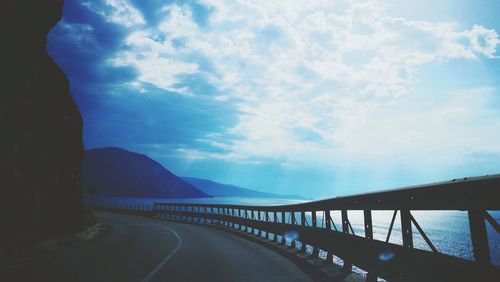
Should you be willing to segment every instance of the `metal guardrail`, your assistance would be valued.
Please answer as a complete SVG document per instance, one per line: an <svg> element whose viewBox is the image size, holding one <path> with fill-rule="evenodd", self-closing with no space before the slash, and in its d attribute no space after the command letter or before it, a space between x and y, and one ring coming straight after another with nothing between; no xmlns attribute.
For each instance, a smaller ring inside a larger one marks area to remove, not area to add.
<svg viewBox="0 0 500 282"><path fill-rule="evenodd" d="M152 207L135 207L139 212L174 220L193 221L223 225L259 235L283 244L287 244L287 234L293 234L290 245L295 248L298 241L301 245L301 250L306 252L306 244L313 248L312 255L318 257L320 250L327 252L327 261L331 262L334 255L343 260L343 269L349 273L354 265L368 272L366 281L376 281L378 277L391 281L494 281L500 278L500 268L491 264L490 253L486 223L490 224L496 231L497 236L500 232L500 226L488 211L500 211L500 175L467 178L432 184L311 202L298 204L275 206L261 206L210 204L166 203L154 203ZM456 210L467 211L474 259L471 261L441 253L437 250L411 212L418 210ZM378 210L394 210L386 241L374 240L373 235L372 212ZM364 236L355 235L347 212L353 210L363 211L364 227ZM402 240L402 245L388 243L398 212L400 216ZM414 227L432 250L428 251L415 248L413 240ZM331 216L331 211L341 211L341 223L338 229ZM121 205L121 210L127 210L127 205Z"/></svg>
<svg viewBox="0 0 500 282"><path fill-rule="evenodd" d="M318 256L320 249L328 252L328 261L334 255L344 260L343 267L346 271L351 271L353 264L368 272L367 281L375 281L378 276L391 281L483 281L481 279L500 278L499 268L491 265L490 254L486 229L486 222L492 225L498 234L500 227L487 211L500 210L500 175L493 176L464 179L381 192L358 195L292 205L274 206L221 205L201 204L154 203L152 214L180 220L191 221L196 220L226 225L235 228L256 233L286 244L286 234L294 234L297 238L290 243L294 247L297 240L302 243L302 251L306 251L306 245L313 246L313 256ZM474 256L474 262L439 253L410 211L414 210L467 210ZM372 210L394 210L386 242L373 239ZM362 210L364 215L364 237L355 236L348 217L348 210ZM393 244L388 242L398 211L400 215L402 234L402 245ZM413 228L417 229L433 252L413 248ZM341 210L341 228L337 228L330 215L332 210ZM318 214L325 223L318 226ZM310 225L306 219L307 217L311 219Z"/></svg>

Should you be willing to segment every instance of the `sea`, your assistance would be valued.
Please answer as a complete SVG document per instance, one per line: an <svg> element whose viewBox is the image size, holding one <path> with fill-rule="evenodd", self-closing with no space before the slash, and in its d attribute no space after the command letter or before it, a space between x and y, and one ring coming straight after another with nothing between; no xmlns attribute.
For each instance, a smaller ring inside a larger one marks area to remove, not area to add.
<svg viewBox="0 0 500 282"><path fill-rule="evenodd" d="M441 253L473 261L473 256L467 212L463 211L411 211L413 216L437 250ZM285 205L305 202L305 200L270 198L225 197L182 199L141 198L94 196L86 196L84 200L87 205L131 204L138 205L151 205L156 202L173 203L218 204L252 205L256 206L269 205ZM375 240L386 241L390 224L394 211L372 211L373 231L373 236ZM486 221L492 264L500 267L500 234ZM348 217L355 235L364 237L363 211L348 211ZM400 214L398 213L388 242L401 245L402 239L400 220ZM431 251L431 249L415 227L413 227L413 239L415 248ZM331 211L331 216L337 228L341 230L341 211ZM497 222L500 222L500 211L488 211ZM324 224L324 214L318 213L317 223L319 227ZM311 225L311 217L307 214L306 221ZM300 220L300 215L295 217Z"/></svg>

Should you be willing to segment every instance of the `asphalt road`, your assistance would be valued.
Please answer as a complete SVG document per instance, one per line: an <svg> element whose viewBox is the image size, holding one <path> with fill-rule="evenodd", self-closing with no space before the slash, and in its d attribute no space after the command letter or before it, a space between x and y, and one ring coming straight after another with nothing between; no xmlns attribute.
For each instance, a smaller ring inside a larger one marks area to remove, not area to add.
<svg viewBox="0 0 500 282"><path fill-rule="evenodd" d="M311 279L294 264L272 251L256 243L210 227L164 221L129 215L101 212L96 212L96 216L107 226L106 230L93 240L69 246L55 253L45 265L38 263L39 273L34 281L133 281L138 282L177 281L311 281ZM31 269L35 274L37 270Z"/></svg>

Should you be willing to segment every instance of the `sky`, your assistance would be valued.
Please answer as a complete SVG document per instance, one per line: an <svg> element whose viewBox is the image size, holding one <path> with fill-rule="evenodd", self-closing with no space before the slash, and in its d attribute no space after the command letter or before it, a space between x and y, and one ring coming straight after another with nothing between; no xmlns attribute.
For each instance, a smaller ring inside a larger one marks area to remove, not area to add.
<svg viewBox="0 0 500 282"><path fill-rule="evenodd" d="M156 160L177 175L198 177L274 193L297 194L318 199L500 172L500 19L495 12L500 10L500 2L483 0L359 1L244 1L202 0L198 1L118 0L66 0L62 19L47 36L47 47L50 55L68 76L71 92L84 120L84 144L86 149L114 146L145 154Z"/></svg>

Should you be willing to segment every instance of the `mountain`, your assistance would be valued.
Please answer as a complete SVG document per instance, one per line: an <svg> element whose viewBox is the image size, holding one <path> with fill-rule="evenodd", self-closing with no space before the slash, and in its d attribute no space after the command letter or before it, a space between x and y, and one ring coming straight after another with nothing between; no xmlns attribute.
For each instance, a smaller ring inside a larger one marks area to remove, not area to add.
<svg viewBox="0 0 500 282"><path fill-rule="evenodd" d="M180 177L185 181L191 184L200 190L209 195L216 197L241 197L264 198L270 198L293 199L305 199L307 198L296 195L285 195L263 192L231 185L218 183L210 180L203 179L191 177Z"/></svg>
<svg viewBox="0 0 500 282"><path fill-rule="evenodd" d="M208 195L176 176L166 169L159 163L144 155L131 152L123 149L112 147L88 150L85 153L83 164L83 188L85 192L98 195L162 198L194 198L209 197Z"/></svg>

